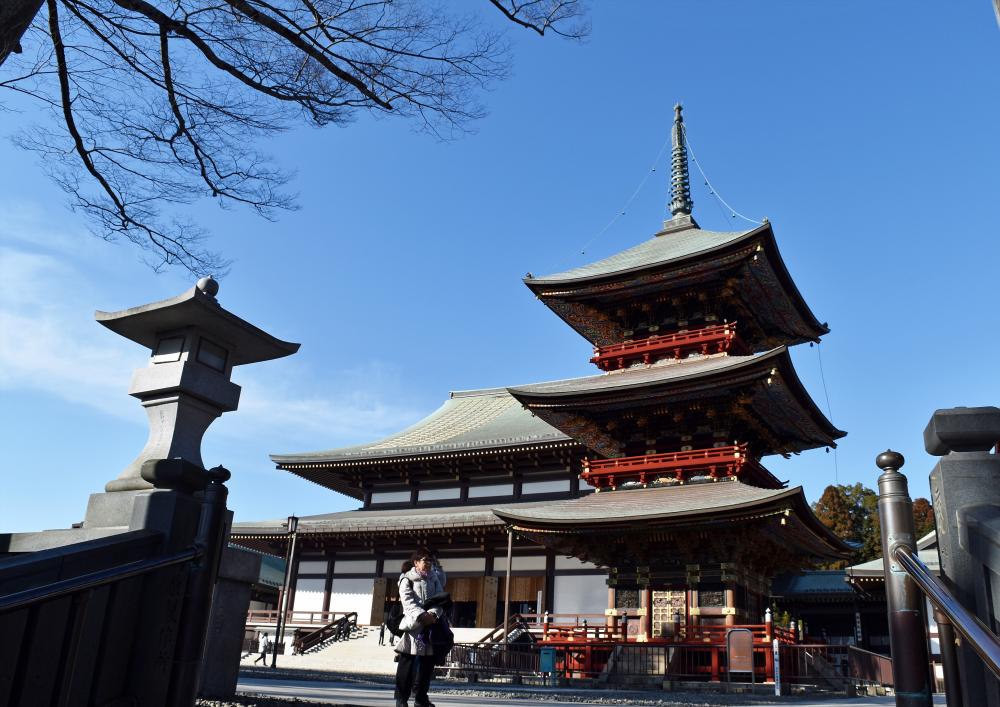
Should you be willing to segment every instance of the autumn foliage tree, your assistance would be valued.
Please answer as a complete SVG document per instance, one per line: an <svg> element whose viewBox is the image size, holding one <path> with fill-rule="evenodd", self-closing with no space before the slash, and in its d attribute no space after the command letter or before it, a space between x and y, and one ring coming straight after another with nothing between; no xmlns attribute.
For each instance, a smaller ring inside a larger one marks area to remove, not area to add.
<svg viewBox="0 0 1000 707"><path fill-rule="evenodd" d="M344 125L361 113L401 116L439 137L460 131L485 112L477 95L508 73L511 53L503 32L492 27L489 18L539 34L579 38L588 32L582 0L473 0L440 4L427 0L1 0L0 5L0 88L34 100L49 110L51 121L24 130L18 144L41 153L44 167L105 239L127 239L146 251L154 267L177 264L199 275L218 271L226 262L203 246L204 231L184 216L184 206L204 196L224 205L243 205L268 218L294 204L283 188L288 179L253 143L297 122Z"/></svg>
<svg viewBox="0 0 1000 707"><path fill-rule="evenodd" d="M850 563L866 562L881 556L881 532L877 507L878 496L875 491L859 483L851 485L831 485L826 488L820 498L812 507L818 519L839 537L856 548ZM934 509L926 498L917 498L913 505L915 528L917 539L934 529ZM829 568L841 568L847 565L848 561L830 563Z"/></svg>

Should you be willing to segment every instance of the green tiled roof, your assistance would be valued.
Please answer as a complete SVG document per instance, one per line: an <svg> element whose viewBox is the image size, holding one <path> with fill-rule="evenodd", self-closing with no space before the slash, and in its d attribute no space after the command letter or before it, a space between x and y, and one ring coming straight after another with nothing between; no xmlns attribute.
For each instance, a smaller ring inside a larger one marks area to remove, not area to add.
<svg viewBox="0 0 1000 707"><path fill-rule="evenodd" d="M678 231L662 233L638 245L593 263L561 272L539 277L524 278L528 285L542 285L564 283L603 277L609 275L622 273L679 260L731 244L751 235L768 226L766 225L749 231L729 232L719 232L703 230L696 227Z"/></svg>
<svg viewBox="0 0 1000 707"><path fill-rule="evenodd" d="M411 456L456 451L476 450L551 442L567 442L571 438L529 413L504 389L483 390L452 393L449 399L435 412L410 427L381 440L361 445L321 451L272 455L271 459L278 464L312 462L333 462Z"/></svg>

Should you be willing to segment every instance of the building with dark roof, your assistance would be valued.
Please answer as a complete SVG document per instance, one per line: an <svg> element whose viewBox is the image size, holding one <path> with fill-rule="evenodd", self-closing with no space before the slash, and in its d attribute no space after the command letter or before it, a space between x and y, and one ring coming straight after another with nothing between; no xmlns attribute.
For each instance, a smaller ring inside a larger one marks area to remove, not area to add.
<svg viewBox="0 0 1000 707"><path fill-rule="evenodd" d="M505 591L515 612L596 615L614 636L617 616L628 613L640 619L620 627L622 640L700 640L712 627L762 623L774 576L817 560L846 557L849 549L814 517L800 487L788 488L761 463L765 456L833 446L843 434L819 410L797 377L786 347L818 339L829 331L810 311L783 263L769 222L744 232L704 232L692 218L683 123L678 106L674 127L671 217L650 240L611 257L561 273L525 279L525 284L550 309L593 344L598 375L498 389L453 393L437 411L406 430L369 444L323 451L273 455L277 467L362 502L360 510L303 518L298 523L292 607L298 611L358 611L360 622L380 623L403 559L418 544L436 548L448 575L460 625L493 627L501 616ZM264 551L283 553L289 532L284 522L240 524L233 530L236 541ZM499 587L510 566L510 581Z"/></svg>

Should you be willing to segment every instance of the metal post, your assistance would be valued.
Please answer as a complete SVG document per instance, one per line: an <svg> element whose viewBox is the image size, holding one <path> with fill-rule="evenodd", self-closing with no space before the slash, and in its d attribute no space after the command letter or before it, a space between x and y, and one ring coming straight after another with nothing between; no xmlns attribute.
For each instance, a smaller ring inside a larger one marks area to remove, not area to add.
<svg viewBox="0 0 1000 707"><path fill-rule="evenodd" d="M962 698L961 682L958 678L959 671L955 629L950 620L941 611L934 609L934 617L938 627L938 633L942 664L942 668L946 679L945 688L947 707L962 707L963 703Z"/></svg>
<svg viewBox="0 0 1000 707"><path fill-rule="evenodd" d="M877 457L876 464L883 472L878 479L879 494L878 509L880 520L885 582L889 619L890 640L895 688L895 702L898 707L931 707L932 701L928 669L929 663L923 596L919 588L895 559L894 553L899 549L915 554L916 546L911 501L906 477L898 471L904 463L904 457L899 453L888 450Z"/></svg>
<svg viewBox="0 0 1000 707"><path fill-rule="evenodd" d="M285 617L288 610L291 572L294 559L295 548L297 533L298 518L294 516L288 516L289 547L286 557L286 564L281 598L275 631L275 639L273 647L271 668L276 668L276 658L279 644L283 642L283 636L285 628Z"/></svg>
<svg viewBox="0 0 1000 707"><path fill-rule="evenodd" d="M504 643L506 646L509 632L510 608L510 585L512 569L512 555L513 529L509 526L508 533L506 571L504 601L504 620L503 629Z"/></svg>

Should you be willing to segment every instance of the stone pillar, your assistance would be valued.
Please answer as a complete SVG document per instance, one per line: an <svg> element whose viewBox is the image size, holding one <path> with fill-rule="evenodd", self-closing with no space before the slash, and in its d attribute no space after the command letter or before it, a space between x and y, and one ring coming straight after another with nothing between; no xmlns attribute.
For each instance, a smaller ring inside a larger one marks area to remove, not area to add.
<svg viewBox="0 0 1000 707"><path fill-rule="evenodd" d="M993 407L938 409L923 432L927 453L941 457L929 476L936 521L937 536L942 575L958 602L990 626L990 618L996 614L996 596L985 580L983 562L970 554L970 526L977 523L967 512L973 508L995 516L1000 510L1000 456L989 452L1000 437L1000 409ZM1000 683L986 668L967 641L960 641L956 651L962 698L966 705L1000 705ZM955 678L946 674L946 680L953 683Z"/></svg>
<svg viewBox="0 0 1000 707"><path fill-rule="evenodd" d="M259 579L261 560L260 556L248 551L228 547L223 554L215 590L206 644L199 694L203 697L215 699L228 699L235 695L247 615L251 598L252 585Z"/></svg>

